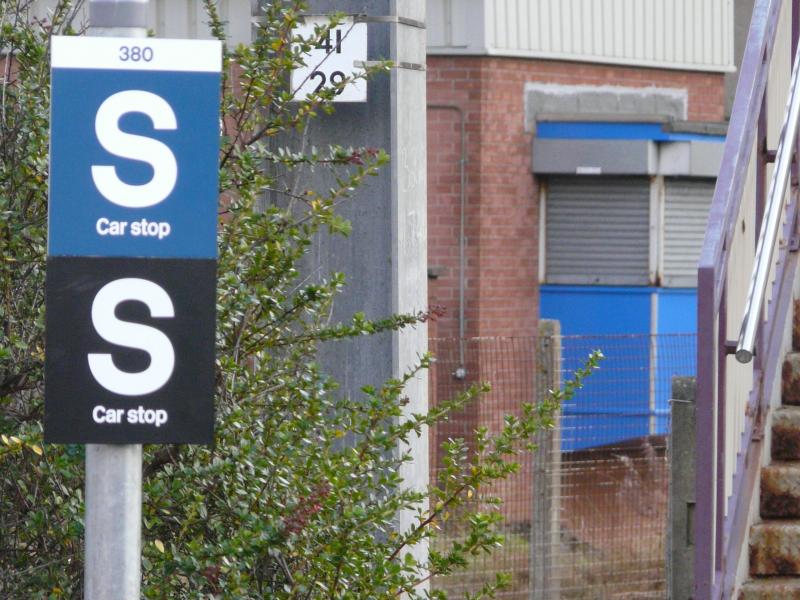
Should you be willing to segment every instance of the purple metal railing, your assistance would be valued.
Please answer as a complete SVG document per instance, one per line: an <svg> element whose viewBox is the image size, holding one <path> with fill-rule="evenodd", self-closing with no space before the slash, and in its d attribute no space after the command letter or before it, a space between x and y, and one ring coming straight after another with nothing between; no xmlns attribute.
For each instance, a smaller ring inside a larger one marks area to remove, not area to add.
<svg viewBox="0 0 800 600"><path fill-rule="evenodd" d="M732 598L741 548L746 541L747 520L761 458L763 428L781 358L782 340L792 298L792 281L798 264L793 242L777 247L772 284L772 298L758 329L755 360L752 366L753 386L745 406L728 400L734 390L726 390L727 357L736 346L727 337L727 318L739 319L739 314L728 315L728 300L735 294L744 294L744 290L728 288L729 268L742 269L742 264L730 264L752 154L756 151L755 196L755 228L759 227L763 211L766 164L775 158L767 147L767 113L766 90L782 5L790 0L756 0L741 69L729 128L698 271L697 460L695 525L695 600ZM797 210L795 165L787 222L783 229L783 240L793 240ZM786 7L792 14L792 55L797 41L797 1ZM736 448L727 448L732 433L740 436L738 453L733 457ZM731 424L742 418L744 424L733 432Z"/></svg>

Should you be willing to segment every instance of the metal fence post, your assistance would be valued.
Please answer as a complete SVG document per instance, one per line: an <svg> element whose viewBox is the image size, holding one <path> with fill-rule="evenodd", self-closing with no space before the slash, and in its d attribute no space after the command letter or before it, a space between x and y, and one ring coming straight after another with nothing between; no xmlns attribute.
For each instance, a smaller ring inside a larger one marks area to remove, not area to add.
<svg viewBox="0 0 800 600"><path fill-rule="evenodd" d="M84 600L136 600L140 598L141 576L141 525L142 445L102 445L88 444L86 448L85 521L85 567ZM146 20L148 0L90 0L90 35L114 37L147 37Z"/></svg>
<svg viewBox="0 0 800 600"><path fill-rule="evenodd" d="M669 517L667 530L668 540L666 556L668 597L674 600L687 600L693 596L693 575L694 553L693 516L695 501L695 420L696 379L692 377L675 377L672 381L672 432L669 438L670 476L669 491Z"/></svg>
<svg viewBox="0 0 800 600"><path fill-rule="evenodd" d="M537 449L533 457L533 516L531 525L530 562L531 600L543 600L560 597L560 579L554 557L560 542L561 451L560 414L557 414L554 429L540 431L537 435ZM551 320L542 320L539 324L539 333L537 353L537 380L536 391L539 400L549 391L561 388L561 353L560 322Z"/></svg>

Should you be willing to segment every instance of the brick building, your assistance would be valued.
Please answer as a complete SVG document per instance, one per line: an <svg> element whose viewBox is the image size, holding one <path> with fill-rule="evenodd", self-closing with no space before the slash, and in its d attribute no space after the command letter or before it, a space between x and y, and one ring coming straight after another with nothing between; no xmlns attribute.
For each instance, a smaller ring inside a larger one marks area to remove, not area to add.
<svg viewBox="0 0 800 600"><path fill-rule="evenodd" d="M476 380L491 380L493 393L437 431L434 447L443 437L466 434L480 424L497 428L499 417L530 398L536 383L532 373L539 349L534 339L540 318L559 319L563 333L581 335L688 333L695 332L696 265L724 139L728 80L735 69L733 3L719 0L697 3L672 0L651 3L526 0L428 0L428 154L429 304L445 307L447 313L430 326L431 348L440 358L431 383L433 402ZM593 382L600 394L614 386L617 403L613 410L638 416L615 420L613 430L589 416L576 417L575 427L595 431L587 440L562 440L561 450L570 451L666 432L668 396L648 390L647 373L625 393L601 375ZM506 513L521 522L530 519L530 486L523 485L506 498ZM589 394L573 410L589 415L593 400ZM654 349L644 345L642 361L652 360ZM530 476L531 464L524 464L521 482ZM613 368L615 356L605 362Z"/></svg>
<svg viewBox="0 0 800 600"><path fill-rule="evenodd" d="M448 306L449 316L439 321L434 336L458 336L460 208L461 204L460 149L463 140L466 163L464 182L465 236L464 336L532 335L540 314L539 283L589 283L591 273L566 275L547 255L556 249L542 243L547 224L543 211L542 189L554 175L593 177L636 175L651 177L705 177L714 169L685 163L698 162L699 153L714 154L713 144L724 134L726 73L733 71L733 12L731 2L716 1L694 5L676 0L654 3L658 8L608 1L588 3L518 0L513 2L432 0L428 7L429 254L431 303ZM572 162L563 154L601 139L599 154L641 149L652 154L647 165L627 165L623 159L606 165ZM646 257L646 283L658 285L670 268L658 263L664 251L655 245ZM611 283L626 282L624 273L610 276ZM560 166L543 153L559 152ZM631 140L645 140L648 144L613 144ZM458 122L464 116L464 140ZM658 228L657 214L647 216ZM653 126L633 130L632 124ZM533 155L539 145L543 156ZM581 144L563 144L574 139Z"/></svg>

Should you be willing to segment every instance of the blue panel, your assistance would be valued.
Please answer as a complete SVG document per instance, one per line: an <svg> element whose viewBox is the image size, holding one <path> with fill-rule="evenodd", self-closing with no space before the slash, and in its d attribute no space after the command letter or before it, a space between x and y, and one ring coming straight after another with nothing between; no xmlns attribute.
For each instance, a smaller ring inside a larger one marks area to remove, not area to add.
<svg viewBox="0 0 800 600"><path fill-rule="evenodd" d="M654 289L642 287L556 286L541 286L541 318L560 320L563 334L563 368L569 373L582 365L592 349L601 349L606 357L601 366L587 381L585 387L577 392L572 400L564 405L562 421L562 451L570 451L605 445L650 434L650 384L649 380L651 300Z"/></svg>
<svg viewBox="0 0 800 600"><path fill-rule="evenodd" d="M697 333L697 293L695 288L659 288L657 291L659 299L657 332L661 334L684 333Z"/></svg>
<svg viewBox="0 0 800 600"><path fill-rule="evenodd" d="M670 406L669 401L671 397L672 378L676 376L696 376L697 289L659 288L658 293L657 357L656 382L656 405L659 415L658 422L658 433L666 433Z"/></svg>
<svg viewBox="0 0 800 600"><path fill-rule="evenodd" d="M220 77L218 73L54 69L52 80L51 178L49 224L49 254L67 256L128 256L174 258L216 258ZM146 137L165 145L174 156L178 167L177 181L171 193L161 202L145 208L127 208L111 202L99 192L92 178L92 166L113 166L120 180L129 185L144 185L154 177L154 167L149 163L112 154L101 145L95 132L95 119L99 106L113 94L128 90L140 90L160 96L169 104L177 119L177 129L155 129L152 120L142 112L125 112L118 121L120 131Z"/></svg>
<svg viewBox="0 0 800 600"><path fill-rule="evenodd" d="M541 287L541 317L560 320L563 334L563 369L570 371L580 367L591 350L600 348L606 356L599 369L564 407L562 425L562 450L570 451L611 444L653 433L668 434L672 376L694 376L696 369L696 290L635 287L557 286L550 285ZM650 307L653 294L658 300L658 336L651 338ZM656 355L656 368L651 370L652 352ZM655 411L650 410L651 391L655 401ZM651 422L654 418L655 432L651 431Z"/></svg>
<svg viewBox="0 0 800 600"><path fill-rule="evenodd" d="M624 123L602 122L570 122L547 121L536 123L536 134L538 138L565 139L606 139L629 140L680 141L689 141L724 142L726 137L720 136L663 131L662 125L657 123Z"/></svg>
<svg viewBox="0 0 800 600"><path fill-rule="evenodd" d="M560 321L563 335L646 334L650 334L650 308L651 298L654 288L644 287L565 286L546 285L540 287L540 313L542 319L556 319Z"/></svg>

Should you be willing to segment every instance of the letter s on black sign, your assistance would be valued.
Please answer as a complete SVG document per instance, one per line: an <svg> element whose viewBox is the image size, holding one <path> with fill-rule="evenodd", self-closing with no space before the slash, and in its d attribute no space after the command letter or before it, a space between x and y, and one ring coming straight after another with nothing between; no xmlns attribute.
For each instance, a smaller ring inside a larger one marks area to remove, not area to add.
<svg viewBox="0 0 800 600"><path fill-rule="evenodd" d="M91 373L100 385L114 393L127 396L140 396L156 391L168 382L174 369L175 355L173 345L164 333L150 326L122 321L115 316L115 309L121 302L133 300L143 302L150 310L152 318L171 318L175 316L173 303L165 290L151 281L138 278L124 278L110 282L100 289L93 301L91 315L94 328L103 339L116 345L143 350L150 355L151 361L147 369L138 373L129 373L116 368L110 354L100 353L87 354Z"/></svg>

